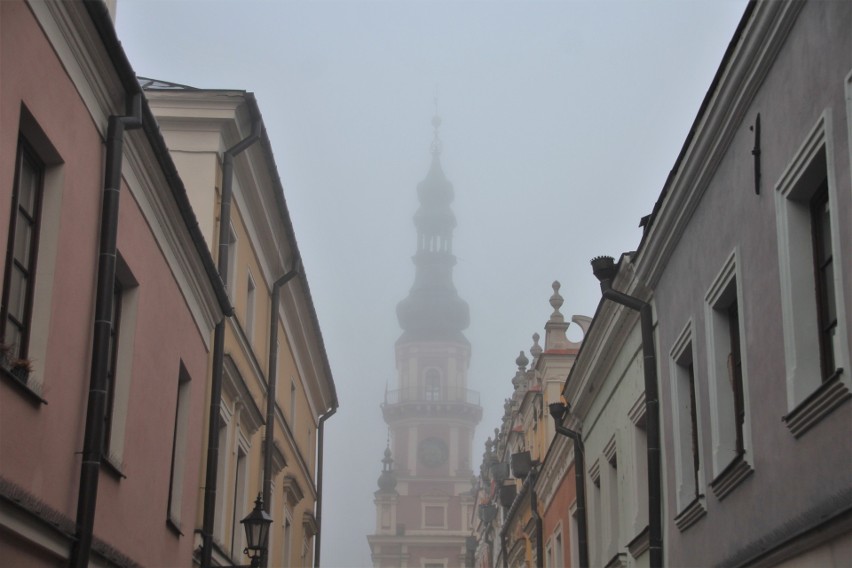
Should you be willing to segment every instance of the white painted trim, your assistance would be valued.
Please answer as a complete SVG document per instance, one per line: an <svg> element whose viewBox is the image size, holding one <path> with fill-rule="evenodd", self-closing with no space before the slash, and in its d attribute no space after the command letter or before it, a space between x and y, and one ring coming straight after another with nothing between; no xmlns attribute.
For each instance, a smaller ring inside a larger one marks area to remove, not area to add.
<svg viewBox="0 0 852 568"><path fill-rule="evenodd" d="M835 351L835 368L845 369L840 379L849 389L852 385L847 338L848 334L844 292L844 273L849 262L844 255L840 227L842 222L835 171L833 123L831 109L826 109L823 113L789 163L775 187L776 215L786 376L787 410L792 410L818 388L822 383L816 298L809 200L815 187L802 187L804 177L820 153L824 152L829 198L832 246L834 263L834 281L837 318L837 339ZM849 86L847 82L847 97L852 96ZM852 101L847 102L852 110Z"/></svg>
<svg viewBox="0 0 852 568"><path fill-rule="evenodd" d="M727 320L717 310L729 289L729 285L734 282L739 315L740 350L742 367L743 401L745 413L743 428L743 444L746 454L743 459L747 462L754 462L749 454L752 450L750 426L750 410L748 371L748 351L746 339L745 316L742 276L738 260L741 256L738 245L728 257L707 292L704 307L705 315L708 373L709 403L711 414L711 429L713 464L713 477L717 476L735 457L735 424L733 419L720 419L720 413L733 414L733 392L728 383L726 360L722 361L721 353L728 353L728 345L719 345L720 340L728 337Z"/></svg>

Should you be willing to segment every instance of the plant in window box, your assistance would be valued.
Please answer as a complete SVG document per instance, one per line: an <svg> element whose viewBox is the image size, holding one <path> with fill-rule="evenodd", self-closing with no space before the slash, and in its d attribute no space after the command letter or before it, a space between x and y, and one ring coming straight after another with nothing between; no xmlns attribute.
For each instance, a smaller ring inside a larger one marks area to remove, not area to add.
<svg viewBox="0 0 852 568"><path fill-rule="evenodd" d="M11 364L14 354L14 345L4 343L0 343L0 366L6 368L10 368Z"/></svg>
<svg viewBox="0 0 852 568"><path fill-rule="evenodd" d="M9 368L10 373L23 382L26 383L33 370L32 362L28 359L17 358L11 361Z"/></svg>

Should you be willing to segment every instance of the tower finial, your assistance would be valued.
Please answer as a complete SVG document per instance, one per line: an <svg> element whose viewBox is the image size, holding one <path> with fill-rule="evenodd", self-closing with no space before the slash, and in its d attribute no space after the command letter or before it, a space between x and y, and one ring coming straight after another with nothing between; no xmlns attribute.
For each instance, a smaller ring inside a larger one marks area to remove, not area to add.
<svg viewBox="0 0 852 568"><path fill-rule="evenodd" d="M432 118L432 122L434 133L433 140L431 146L431 152L433 156L439 156L441 152L442 148L442 143L439 136L439 128L442 122L440 117L437 113L437 98L435 99L436 113Z"/></svg>

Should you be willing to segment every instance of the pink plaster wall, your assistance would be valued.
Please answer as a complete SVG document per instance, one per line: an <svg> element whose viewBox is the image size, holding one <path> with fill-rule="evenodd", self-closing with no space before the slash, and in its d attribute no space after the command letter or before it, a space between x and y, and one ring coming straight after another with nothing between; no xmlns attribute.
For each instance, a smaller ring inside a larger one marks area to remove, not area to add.
<svg viewBox="0 0 852 568"><path fill-rule="evenodd" d="M5 252L20 109L25 104L63 158L62 203L47 358L34 364L44 369L44 397L49 403L37 407L6 381L0 381L0 476L18 485L73 521L75 517L91 353L92 316L103 165L103 141L80 97L27 6L21 1L0 2L0 249ZM145 219L127 187L121 189L118 248L139 283L132 374L124 453L124 480L101 470L94 535L143 565L189 565L191 559L202 440L207 351L181 292ZM166 526L172 440L180 361L191 375L191 398L182 509L183 537L179 537ZM128 135L144 141L141 130ZM13 547L0 533L0 540Z"/></svg>

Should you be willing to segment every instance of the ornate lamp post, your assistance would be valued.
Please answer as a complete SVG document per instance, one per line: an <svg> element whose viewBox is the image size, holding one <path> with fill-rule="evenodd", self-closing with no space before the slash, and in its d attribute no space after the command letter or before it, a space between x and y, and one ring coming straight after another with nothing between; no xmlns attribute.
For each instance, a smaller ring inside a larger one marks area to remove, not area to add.
<svg viewBox="0 0 852 568"><path fill-rule="evenodd" d="M259 568L263 559L267 552L269 531L269 527L272 522L272 518L263 510L263 502L260 493L255 502L255 507L245 518L240 521L243 525L245 530L247 544L244 552L251 560L250 568Z"/></svg>

